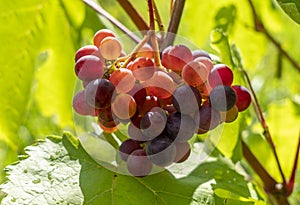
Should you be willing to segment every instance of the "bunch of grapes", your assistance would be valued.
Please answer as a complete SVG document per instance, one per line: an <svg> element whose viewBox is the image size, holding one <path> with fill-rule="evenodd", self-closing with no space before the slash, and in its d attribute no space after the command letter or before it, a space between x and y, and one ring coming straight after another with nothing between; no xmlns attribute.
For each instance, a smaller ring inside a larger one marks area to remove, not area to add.
<svg viewBox="0 0 300 205"><path fill-rule="evenodd" d="M119 148L120 158L126 162L128 171L133 175L141 177L149 174L153 170L153 165L164 167L174 163L184 162L189 156L191 151L188 141L196 134L203 134L215 128L223 122L228 123L237 119L238 113L247 109L251 102L250 92L245 87L238 85L233 85L233 73L227 65L221 64L214 64L209 54L202 50L191 51L186 45L169 46L158 54L149 44L143 44L138 51L127 55L122 50L122 45L113 32L103 28L94 35L94 45L84 46L77 51L75 57L75 74L82 82L84 89L78 92L73 99L73 108L79 115L88 115L96 117L99 125L103 131L111 133L117 131L120 125L126 125L128 129L128 139L122 142Z"/></svg>

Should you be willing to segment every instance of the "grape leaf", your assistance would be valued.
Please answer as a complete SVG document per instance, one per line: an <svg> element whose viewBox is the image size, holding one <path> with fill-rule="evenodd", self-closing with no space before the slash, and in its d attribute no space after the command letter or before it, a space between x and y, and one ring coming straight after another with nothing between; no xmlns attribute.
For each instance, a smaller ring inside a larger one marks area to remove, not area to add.
<svg viewBox="0 0 300 205"><path fill-rule="evenodd" d="M55 140L61 141L61 138L54 137L51 142L51 138L47 138L45 142L41 142L33 146L26 147L26 152L27 156L17 164L8 166L6 169L9 181L1 186L4 192L9 194L2 200L2 204L16 204L20 205L24 204L81 204L83 200L82 197L82 193L79 186L79 181L80 165L78 160L71 160L66 149L59 143L55 143Z"/></svg>
<svg viewBox="0 0 300 205"><path fill-rule="evenodd" d="M194 171L184 178L176 179L170 172L165 171L142 178L137 178L116 173L101 166L90 157L76 138L66 132L62 137L53 136L36 145L27 147L26 152L28 155L22 157L18 163L7 167L8 181L0 186L1 190L7 194L3 199L2 204L87 204L116 204L114 205L141 204L141 200L145 204L214 204L214 200L215 196L212 190L211 183L214 187L227 189L239 196L250 197L247 186L248 182L239 174L231 168L229 164L219 160L200 164Z"/></svg>
<svg viewBox="0 0 300 205"><path fill-rule="evenodd" d="M300 2L296 0L277 0L277 1L281 7L289 17L295 21L296 23L300 24Z"/></svg>

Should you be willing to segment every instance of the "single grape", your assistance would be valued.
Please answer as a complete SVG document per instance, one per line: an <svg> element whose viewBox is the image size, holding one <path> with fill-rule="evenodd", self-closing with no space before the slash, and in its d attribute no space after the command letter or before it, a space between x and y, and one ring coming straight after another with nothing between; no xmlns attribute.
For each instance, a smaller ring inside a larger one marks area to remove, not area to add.
<svg viewBox="0 0 300 205"><path fill-rule="evenodd" d="M97 47L93 45L87 45L85 46L84 46L77 50L76 54L75 55L75 62L76 62L82 57L88 55L93 55L98 57L102 60L103 57L102 57L100 52L98 48L99 47Z"/></svg>
<svg viewBox="0 0 300 205"><path fill-rule="evenodd" d="M111 106L112 97L114 93L115 89L114 85L109 81L108 80L100 78L90 82L87 86L85 90L85 97L88 104L98 109L103 109L108 107Z"/></svg>
<svg viewBox="0 0 300 205"><path fill-rule="evenodd" d="M208 103L204 103L202 107L200 108L199 112L196 112L196 114L194 118L194 121L199 125L198 128L204 132L201 133L204 133L217 127L220 123L220 112L211 107Z"/></svg>
<svg viewBox="0 0 300 205"><path fill-rule="evenodd" d="M131 122L130 124L129 122L128 130L128 134L131 139L142 141L146 141L150 139L142 133L144 132L140 131L142 130L140 129L134 125L135 124Z"/></svg>
<svg viewBox="0 0 300 205"><path fill-rule="evenodd" d="M126 139L128 140L123 141L120 146L119 149L119 154L120 156L123 161L127 161L128 158L130 154L134 151L142 148L141 143L141 142L136 140L130 139Z"/></svg>
<svg viewBox="0 0 300 205"><path fill-rule="evenodd" d="M234 90L230 86L226 86L221 85L217 86L210 92L210 97L209 97L211 105L213 108L219 111L227 111L233 107L235 105L236 101L236 94Z"/></svg>
<svg viewBox="0 0 300 205"><path fill-rule="evenodd" d="M235 92L237 97L236 104L237 107L239 112L241 112L247 109L249 106L251 102L251 97L250 93L248 89L242 86L236 85L232 86Z"/></svg>
<svg viewBox="0 0 300 205"><path fill-rule="evenodd" d="M237 107L236 105L232 107L232 108L225 112L220 112L221 121L224 122L228 123L232 122L236 120L238 116L238 112L239 112Z"/></svg>
<svg viewBox="0 0 300 205"><path fill-rule="evenodd" d="M193 59L195 59L199 57L203 57L207 58L211 60L211 57L210 56L206 51L202 50L194 50L192 51Z"/></svg>
<svg viewBox="0 0 300 205"><path fill-rule="evenodd" d="M151 78L146 81L145 82L145 86L148 94L151 95L155 96L160 99L164 99L170 97L172 94L175 88L175 85L173 79L166 73L162 71L156 71Z"/></svg>
<svg viewBox="0 0 300 205"><path fill-rule="evenodd" d="M181 163L187 160L190 155L191 151L190 146L188 142L175 142L176 150L176 155L174 161L174 162L179 163Z"/></svg>
<svg viewBox="0 0 300 205"><path fill-rule="evenodd" d="M118 58L121 55L122 51L122 46L118 39L114 37L112 37L108 36L110 37L105 37L101 42L99 48L100 51L102 56L106 59L109 60L114 60Z"/></svg>
<svg viewBox="0 0 300 205"><path fill-rule="evenodd" d="M142 117L140 127L142 131L143 134L149 138L147 139L152 139L156 137L162 133L165 127L167 119L165 112L160 108L158 107L152 109L148 112Z"/></svg>
<svg viewBox="0 0 300 205"><path fill-rule="evenodd" d="M155 164L162 167L170 165L174 161L176 154L176 149L175 145L172 141L168 136L162 134L150 141L146 142L146 153L149 159Z"/></svg>
<svg viewBox="0 0 300 205"><path fill-rule="evenodd" d="M110 77L110 82L114 85L117 92L118 93L125 93L130 91L134 86L136 80L131 71L125 68L120 68L113 72L111 76Z"/></svg>
<svg viewBox="0 0 300 205"><path fill-rule="evenodd" d="M123 120L126 119L130 119L136 113L137 107L136 103L134 99L131 95L125 94L120 94L116 96L112 104L112 111L116 117Z"/></svg>
<svg viewBox="0 0 300 205"><path fill-rule="evenodd" d="M219 85L224 85L231 86L231 85L233 81L233 73L229 67L227 65L223 64L216 64L209 74L208 79L210 86L213 88Z"/></svg>
<svg viewBox="0 0 300 205"><path fill-rule="evenodd" d="M137 149L139 150L136 150L129 155L127 162L127 168L128 170L133 176L138 177L144 177L148 175L152 170L153 165L151 161L148 158L146 154L145 150L141 149Z"/></svg>
<svg viewBox="0 0 300 205"><path fill-rule="evenodd" d="M144 102L146 98L147 94L146 90L143 85L139 83L135 83L132 89L128 92L127 93L132 96L135 100L137 105L142 105Z"/></svg>
<svg viewBox="0 0 300 205"><path fill-rule="evenodd" d="M96 56L92 55L87 55L82 57L76 62L75 67L75 72L78 78L83 81L87 81L89 82L98 78L100 78L103 76L104 70L104 64L101 60L101 59Z"/></svg>
<svg viewBox="0 0 300 205"><path fill-rule="evenodd" d="M168 68L174 71L178 72L182 71L183 67L189 62L193 60L193 56L189 48L184 45L175 45L169 50L167 59L168 61L167 65L171 67L168 67Z"/></svg>
<svg viewBox="0 0 300 205"><path fill-rule="evenodd" d="M179 141L181 142L189 140L194 134L196 130L196 125L194 119L190 116L182 113L176 112L174 113L170 113L167 119L166 125L164 130L168 137L174 141Z"/></svg>
<svg viewBox="0 0 300 205"><path fill-rule="evenodd" d="M146 98L144 100L142 104L138 104L138 107L139 115L143 116L144 115L148 112L155 107L160 107L160 103L158 99L156 98L158 97L152 96L146 96Z"/></svg>
<svg viewBox="0 0 300 205"><path fill-rule="evenodd" d="M152 77L157 68L154 67L154 63L150 58L142 57L137 57L133 62L130 67L130 69L133 73L134 77L138 80L143 81L147 80Z"/></svg>
<svg viewBox="0 0 300 205"><path fill-rule="evenodd" d="M73 98L73 107L76 112L77 113L81 115L86 115L95 116L96 112L94 107L90 106L86 101L85 96L85 92L84 90L80 90Z"/></svg>
<svg viewBox="0 0 300 205"><path fill-rule="evenodd" d="M173 93L173 104L177 111L178 111L185 114L190 114L194 113L198 110L201 105L202 100L201 96L196 88L187 85L183 85L178 87L177 87Z"/></svg>
<svg viewBox="0 0 300 205"><path fill-rule="evenodd" d="M208 70L205 64L195 61L191 61L184 66L182 70L182 77L185 82L190 85L195 87L200 85L204 84L208 77Z"/></svg>
<svg viewBox="0 0 300 205"><path fill-rule="evenodd" d="M208 73L210 73L214 66L214 65L210 58L204 57L196 57L198 58L194 59L194 61L202 63L205 65L208 71Z"/></svg>
<svg viewBox="0 0 300 205"><path fill-rule="evenodd" d="M105 38L110 36L111 37L116 37L114 33L111 30L107 29L102 29L98 31L97 31L94 36L93 38L94 44L95 46L99 47L102 40Z"/></svg>

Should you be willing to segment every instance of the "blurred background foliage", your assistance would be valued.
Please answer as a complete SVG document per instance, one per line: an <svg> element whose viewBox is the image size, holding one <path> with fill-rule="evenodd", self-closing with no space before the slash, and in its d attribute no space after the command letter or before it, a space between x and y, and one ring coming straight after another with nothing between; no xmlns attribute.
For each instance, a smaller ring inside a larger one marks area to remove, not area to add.
<svg viewBox="0 0 300 205"><path fill-rule="evenodd" d="M63 129L74 132L72 104L72 98L76 82L74 71L74 55L77 49L86 44L90 44L94 33L100 28L109 27L121 35L120 31L114 27L79 0L68 1L64 0L28 0L20 1L14 0L8 1L0 0L0 37L1 41L0 54L0 170L3 170L6 165L17 160L17 156L24 153L22 148L50 134L61 134ZM284 172L288 178L292 168L300 124L300 71L293 67L264 34L255 31L253 15L247 0L228 0L208 1L190 0L186 2L179 30L179 34L199 47L217 55L210 45L210 33L217 26L227 30L229 42L234 43L241 53L243 64L249 74L265 115L279 153L279 159L283 166ZM269 0L265 1L253 0L254 5L265 26L272 35L291 56L300 64L300 54L299 43L300 26L288 17L280 8L276 2ZM274 160L266 142L252 108L244 117L242 135L258 158L276 179L280 179ZM133 31L137 30L125 11L121 8L117 1L107 0L97 0L103 8ZM169 6L169 1L155 0L166 28L170 17ZM147 1L132 1L140 13L147 19ZM293 199L295 204L299 203L300 188L298 183ZM231 141L230 132L226 132L225 140L229 145ZM0 178L1 182L5 180L4 172L0 171ZM237 129L233 126L227 129ZM298 174L296 181L300 179Z"/></svg>

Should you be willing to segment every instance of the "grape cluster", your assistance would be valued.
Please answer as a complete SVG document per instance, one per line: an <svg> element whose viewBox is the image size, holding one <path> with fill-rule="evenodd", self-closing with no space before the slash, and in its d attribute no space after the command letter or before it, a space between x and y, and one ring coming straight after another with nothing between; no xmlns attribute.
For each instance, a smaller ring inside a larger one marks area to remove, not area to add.
<svg viewBox="0 0 300 205"><path fill-rule="evenodd" d="M84 46L77 51L75 57L75 74L82 82L84 89L78 92L73 99L73 108L79 115L88 115L96 117L99 125L103 131L111 133L117 131L120 124L128 126L128 139L122 142L119 148L119 153L122 160L126 162L128 171L133 175L141 177L149 174L153 168L153 165L164 167L174 163L184 162L189 156L191 151L188 141L196 134L203 134L215 128L221 123L234 121L237 117L238 113L247 109L251 102L250 92L245 87L238 85L233 85L233 73L227 65L221 64L214 64L209 54L202 50L191 51L186 45L180 45L170 46L161 51L159 59L155 58L155 52L149 44L142 45L138 52L127 55L122 50L122 45L113 32L103 28L94 35L94 45Z"/></svg>

